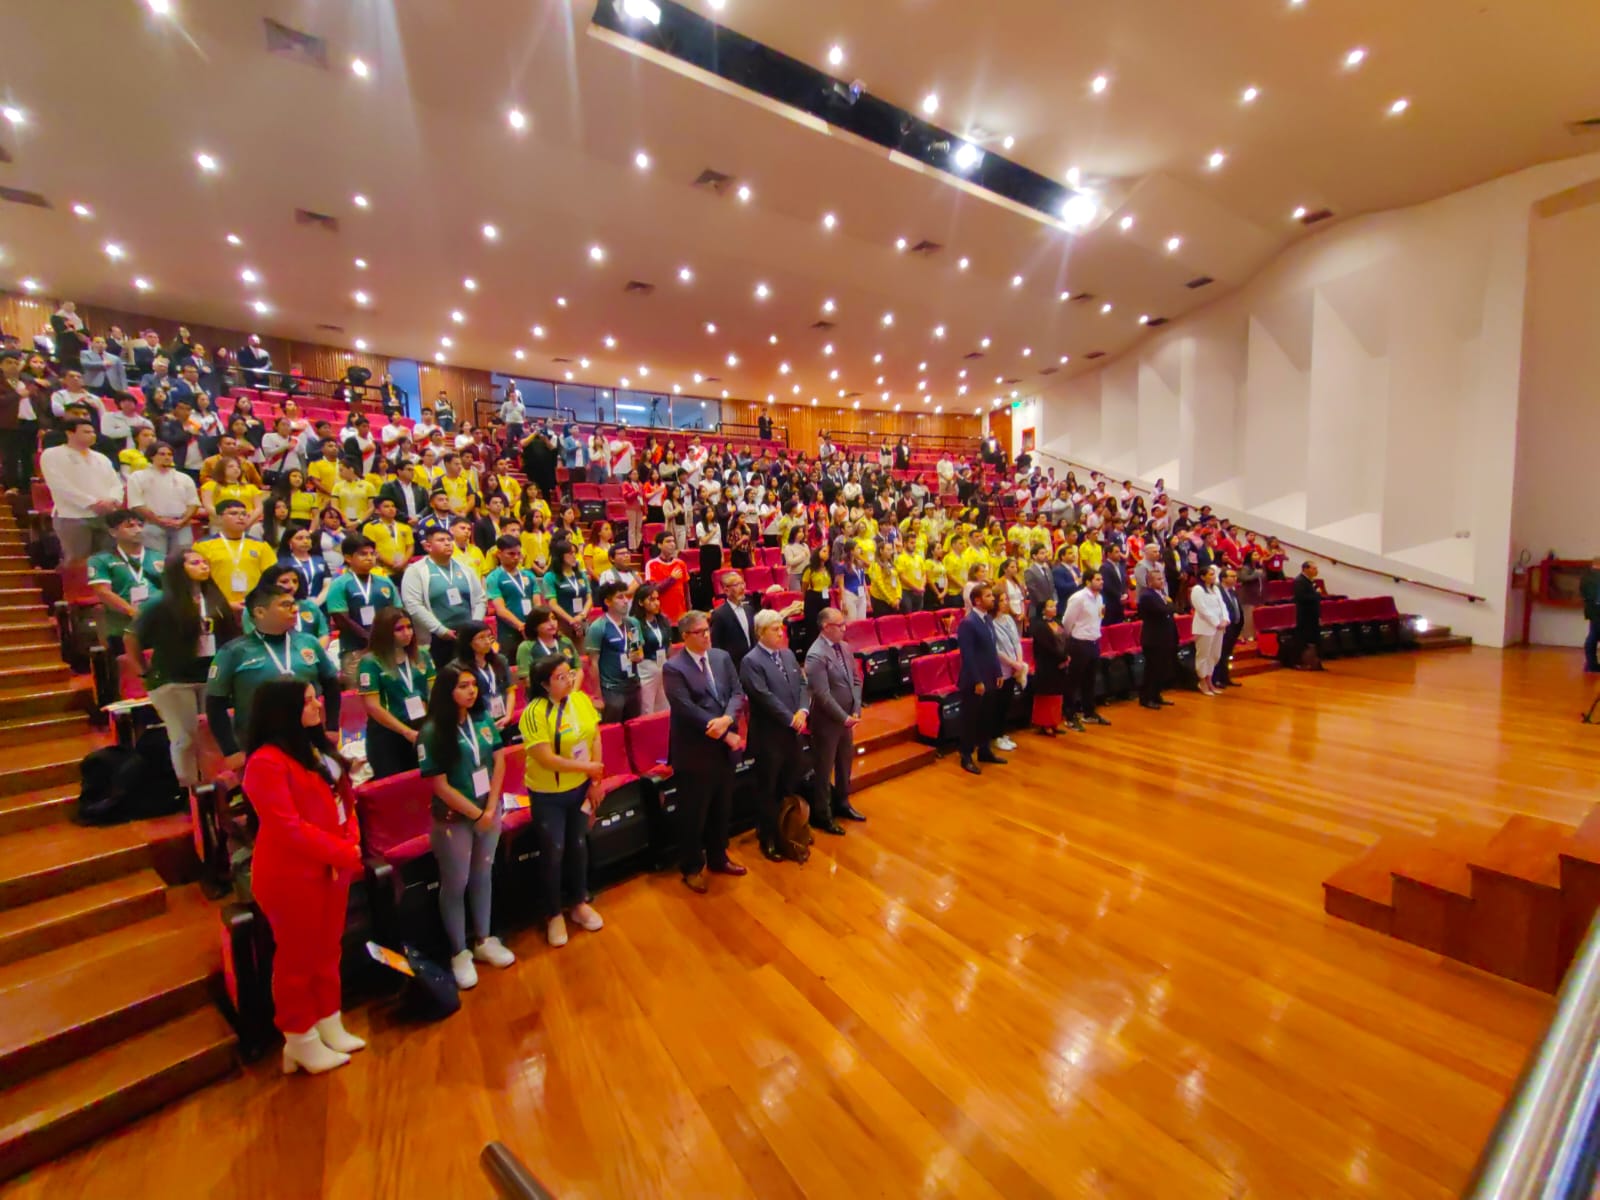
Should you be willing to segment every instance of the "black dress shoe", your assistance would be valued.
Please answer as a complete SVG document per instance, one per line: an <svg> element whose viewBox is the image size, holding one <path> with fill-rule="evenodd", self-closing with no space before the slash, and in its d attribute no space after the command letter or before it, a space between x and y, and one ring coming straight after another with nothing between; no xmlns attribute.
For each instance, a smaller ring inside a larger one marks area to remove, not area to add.
<svg viewBox="0 0 1600 1200"><path fill-rule="evenodd" d="M1162 707L1160 703L1155 701L1141 700L1139 702L1140 706L1144 708L1158 711Z"/></svg>
<svg viewBox="0 0 1600 1200"><path fill-rule="evenodd" d="M847 802L835 809L835 817L853 821L866 822L866 816Z"/></svg>
<svg viewBox="0 0 1600 1200"><path fill-rule="evenodd" d="M766 843L762 843L760 849L763 856L768 860L774 862L780 862L784 861L784 856L774 844Z"/></svg>
<svg viewBox="0 0 1600 1200"><path fill-rule="evenodd" d="M965 759L961 761L961 769L966 772L975 775L983 774L977 764L970 759Z"/></svg>
<svg viewBox="0 0 1600 1200"><path fill-rule="evenodd" d="M825 821L817 820L813 820L811 824L815 828L831 834L842 836L846 831L835 819L829 818Z"/></svg>
<svg viewBox="0 0 1600 1200"><path fill-rule="evenodd" d="M980 753L977 760L981 763L1003 765L1009 761L1005 758L991 753Z"/></svg>
<svg viewBox="0 0 1600 1200"><path fill-rule="evenodd" d="M1084 719L1085 721L1099 725L1108 727L1112 724L1100 714L1096 713L1088 715Z"/></svg>
<svg viewBox="0 0 1600 1200"><path fill-rule="evenodd" d="M1156 703L1160 706L1175 706L1175 702L1163 698L1159 698Z"/></svg>

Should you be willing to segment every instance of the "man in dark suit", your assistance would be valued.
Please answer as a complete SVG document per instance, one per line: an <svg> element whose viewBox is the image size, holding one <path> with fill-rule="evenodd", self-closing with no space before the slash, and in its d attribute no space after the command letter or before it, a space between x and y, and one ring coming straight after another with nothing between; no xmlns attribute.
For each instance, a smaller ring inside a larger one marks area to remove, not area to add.
<svg viewBox="0 0 1600 1200"><path fill-rule="evenodd" d="M794 654L785 644L783 618L769 609L755 616L757 644L745 657L739 668L740 680L750 701L749 748L755 762L758 832L762 855L773 862L784 860L778 848L778 818L783 797L801 791L807 764L802 738L808 731L810 702L805 677Z"/></svg>
<svg viewBox="0 0 1600 1200"><path fill-rule="evenodd" d="M379 492L379 499L390 498L395 504L397 518L413 526L427 515L430 509L429 489L415 482L415 466L410 460L403 460L397 467L396 478L385 482Z"/></svg>
<svg viewBox="0 0 1600 1200"><path fill-rule="evenodd" d="M679 864L686 886L701 895L708 890L706 870L731 876L745 876L747 869L726 855L735 764L732 758L745 747L734 723L745 699L736 670L729 655L711 646L709 617L703 612L690 609L678 622L684 650L668 659L662 671L669 712L669 762L680 785L682 851Z"/></svg>
<svg viewBox="0 0 1600 1200"><path fill-rule="evenodd" d="M730 570L723 573L722 578L726 602L714 609L710 617L712 646L729 654L737 669L756 641L754 621L760 610L760 602L746 596L746 585L742 575L737 571Z"/></svg>
<svg viewBox="0 0 1600 1200"><path fill-rule="evenodd" d="M1037 544L1032 548L1031 561L1023 576L1023 583L1031 615L1043 614L1045 602L1056 597L1056 593L1050 560L1049 547ZM1020 621L1022 614L1014 614Z"/></svg>
<svg viewBox="0 0 1600 1200"><path fill-rule="evenodd" d="M989 746L999 720L996 705L1005 674L997 652L991 616L995 606L995 595L992 586L983 582L974 588L971 595L972 610L957 626L957 641L960 654L960 686L961 703L960 752L962 769L974 775L982 774L977 762L1003 764L1008 761L995 754Z"/></svg>
<svg viewBox="0 0 1600 1200"><path fill-rule="evenodd" d="M1301 670L1322 669L1319 653L1320 641L1320 615L1322 596L1316 582L1318 569L1314 563L1305 561L1293 584L1293 601L1296 613L1294 630L1293 667Z"/></svg>
<svg viewBox="0 0 1600 1200"><path fill-rule="evenodd" d="M862 695L853 657L843 644L846 624L842 611L827 607L818 614L819 634L808 649L805 664L805 675L811 699L810 714L816 775L817 802L812 812L813 824L830 833L843 834L838 818L860 821L867 819L850 804L849 791L854 758L853 730L860 721Z"/></svg>
<svg viewBox="0 0 1600 1200"><path fill-rule="evenodd" d="M394 383L392 376L386 373L378 389L380 404L383 412L390 417L404 415L409 397L405 389Z"/></svg>
<svg viewBox="0 0 1600 1200"><path fill-rule="evenodd" d="M1101 596L1104 604L1103 625L1121 624L1126 618L1124 610L1125 597L1128 590L1128 583L1123 551L1120 545L1113 543L1106 547L1100 571L1102 582Z"/></svg>
<svg viewBox="0 0 1600 1200"><path fill-rule="evenodd" d="M1219 660L1213 672L1213 687L1222 688L1243 686L1231 680L1230 656L1243 630L1243 616L1242 605L1236 591L1238 578L1237 571L1230 566L1222 572L1222 596L1229 615L1229 623L1224 631Z"/></svg>
<svg viewBox="0 0 1600 1200"><path fill-rule="evenodd" d="M1174 607L1165 593L1166 576L1151 571L1146 577L1146 585L1140 588L1137 599L1137 613L1142 623L1141 648L1144 661L1144 671L1140 694L1140 706L1155 710L1174 703L1163 698L1161 692L1175 672L1178 637Z"/></svg>

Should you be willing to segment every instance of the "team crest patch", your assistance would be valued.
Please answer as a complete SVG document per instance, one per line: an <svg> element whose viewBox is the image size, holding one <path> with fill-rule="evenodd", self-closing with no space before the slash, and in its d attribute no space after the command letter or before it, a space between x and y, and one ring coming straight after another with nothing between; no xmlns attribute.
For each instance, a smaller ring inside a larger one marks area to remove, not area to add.
<svg viewBox="0 0 1600 1200"><path fill-rule="evenodd" d="M480 738L487 743L492 743L496 737L496 733L494 728L486 727L480 730Z"/></svg>
<svg viewBox="0 0 1600 1200"><path fill-rule="evenodd" d="M309 647L305 647L300 651L300 655L302 662L308 665L312 665L316 660L316 654L314 650Z"/></svg>

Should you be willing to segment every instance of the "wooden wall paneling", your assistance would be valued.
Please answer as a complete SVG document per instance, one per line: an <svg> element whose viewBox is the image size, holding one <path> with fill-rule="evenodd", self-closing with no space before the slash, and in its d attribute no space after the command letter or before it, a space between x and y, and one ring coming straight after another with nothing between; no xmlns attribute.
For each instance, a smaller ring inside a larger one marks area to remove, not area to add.
<svg viewBox="0 0 1600 1200"><path fill-rule="evenodd" d="M446 392L458 420L475 419L473 402L480 397L488 398L493 393L491 372L445 364L419 363L420 391L419 404L435 405L440 391Z"/></svg>
<svg viewBox="0 0 1600 1200"><path fill-rule="evenodd" d="M756 424L761 413L769 415L776 426L787 427L790 447L814 452L823 430L852 432L893 439L901 434L981 437L981 420L968 414L892 413L825 407L798 406L729 400L722 402L722 418L725 423Z"/></svg>

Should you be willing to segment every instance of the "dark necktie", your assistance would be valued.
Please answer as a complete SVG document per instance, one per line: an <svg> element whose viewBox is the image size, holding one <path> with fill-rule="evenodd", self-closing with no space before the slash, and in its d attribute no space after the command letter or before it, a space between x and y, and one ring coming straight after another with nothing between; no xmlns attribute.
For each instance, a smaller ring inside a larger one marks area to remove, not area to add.
<svg viewBox="0 0 1600 1200"><path fill-rule="evenodd" d="M709 663L709 657L705 656L696 660L699 666L708 690L714 702L720 703L720 699Z"/></svg>

